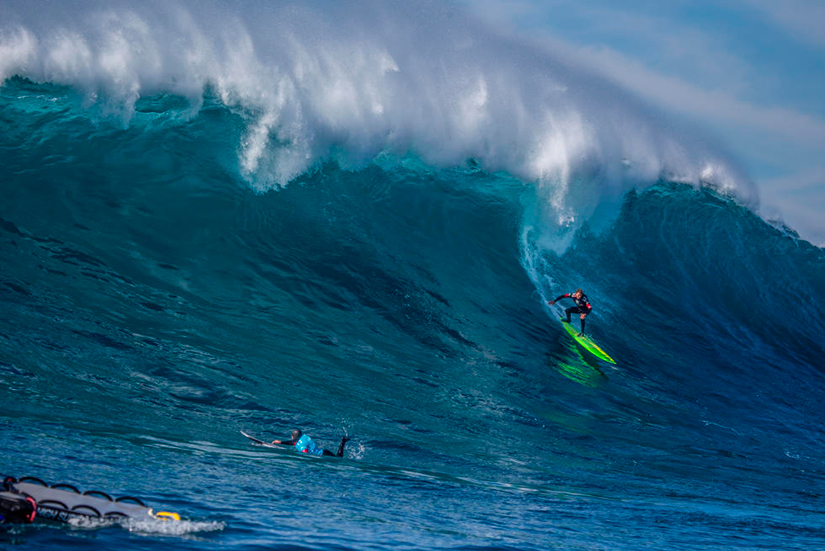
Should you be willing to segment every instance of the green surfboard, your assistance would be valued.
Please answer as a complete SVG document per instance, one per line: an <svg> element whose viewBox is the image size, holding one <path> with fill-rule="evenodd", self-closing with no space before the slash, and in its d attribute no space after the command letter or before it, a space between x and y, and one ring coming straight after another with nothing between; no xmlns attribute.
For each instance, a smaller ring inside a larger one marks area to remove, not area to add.
<svg viewBox="0 0 825 551"><path fill-rule="evenodd" d="M568 333L584 348L598 358L610 363L615 364L616 362L605 352L587 335L581 336L579 335L579 331L574 327L572 323L568 323L563 318L560 320Z"/></svg>

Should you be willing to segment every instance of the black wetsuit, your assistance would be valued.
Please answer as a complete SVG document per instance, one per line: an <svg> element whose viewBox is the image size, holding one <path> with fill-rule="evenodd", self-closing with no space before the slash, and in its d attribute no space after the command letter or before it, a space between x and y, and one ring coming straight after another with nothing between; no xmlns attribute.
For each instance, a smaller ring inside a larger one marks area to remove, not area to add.
<svg viewBox="0 0 825 551"><path fill-rule="evenodd" d="M588 314L591 312L592 308L586 295L583 292L581 298L575 298L573 293L567 293L556 298L553 302L556 302L564 298L571 298L576 304L576 305L565 310L567 323L571 323L571 316L573 313L584 314ZM581 319L581 333L584 334L585 330L585 320Z"/></svg>
<svg viewBox="0 0 825 551"><path fill-rule="evenodd" d="M345 437L342 437L338 448L337 452L333 454L333 453L328 450L324 449L323 455L327 455L339 457L343 457L344 447L349 438Z"/></svg>

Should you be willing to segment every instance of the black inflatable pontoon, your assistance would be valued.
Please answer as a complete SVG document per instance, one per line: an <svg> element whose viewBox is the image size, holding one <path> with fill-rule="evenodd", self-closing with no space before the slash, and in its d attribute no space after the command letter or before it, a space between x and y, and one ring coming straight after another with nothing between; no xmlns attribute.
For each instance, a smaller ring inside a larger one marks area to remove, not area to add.
<svg viewBox="0 0 825 551"><path fill-rule="evenodd" d="M179 514L161 511L156 512L144 504L140 499L129 496L114 498L103 492L94 490L82 492L70 484L57 484L50 486L40 479L33 477L24 477L19 480L9 476L3 478L3 491L0 491L0 523L31 523L36 516L65 522L74 517L81 517L105 520L130 519L141 520L180 520Z"/></svg>

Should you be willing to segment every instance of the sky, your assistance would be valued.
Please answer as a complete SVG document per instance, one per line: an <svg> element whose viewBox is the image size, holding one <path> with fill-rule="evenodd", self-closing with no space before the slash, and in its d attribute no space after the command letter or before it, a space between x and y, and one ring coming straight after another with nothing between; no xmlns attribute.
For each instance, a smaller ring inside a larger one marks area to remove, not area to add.
<svg viewBox="0 0 825 551"><path fill-rule="evenodd" d="M782 221L810 242L825 248L825 0L624 0L464 0L471 11L503 33L515 35L564 56L570 62L608 78L663 111L700 127L727 146L760 190L760 212L766 219Z"/></svg>

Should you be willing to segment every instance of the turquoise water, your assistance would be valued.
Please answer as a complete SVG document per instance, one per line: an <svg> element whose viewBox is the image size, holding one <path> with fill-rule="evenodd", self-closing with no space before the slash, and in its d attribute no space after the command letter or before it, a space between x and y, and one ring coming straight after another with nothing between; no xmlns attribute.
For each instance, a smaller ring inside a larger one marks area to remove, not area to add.
<svg viewBox="0 0 825 551"><path fill-rule="evenodd" d="M255 144L266 111L252 95L233 96L214 79L194 97L158 78L131 99L118 95L117 80L99 80L99 96L90 97L92 75L43 77L32 61L0 89L0 306L4 322L0 336L0 473L140 497L150 505L182 514L183 522L109 526L37 524L0 531L0 547L62 548L421 549L813 549L825 543L822 421L825 254L787 229L772 227L748 209L749 189L663 176L644 179L636 160L571 163L567 175L549 170L533 180L522 161L503 153L504 144L522 135L491 111L498 133L476 126L486 145L463 140L456 127L423 134L412 119L325 120L317 97L296 93L303 123L268 123L260 151ZM582 286L595 305L587 328L618 364L609 366L584 352L563 331L545 300ZM254 447L238 431L281 440L296 426L333 451L342 435L350 435L344 459L301 457L289 450ZM246 29L260 51L271 42L246 18ZM400 88L372 99L392 114ZM48 67L47 38L33 57ZM46 38L50 20L26 27ZM402 74L407 58L388 46ZM355 14L339 23L348 28L367 16ZM450 18L430 13L437 27Z"/></svg>

